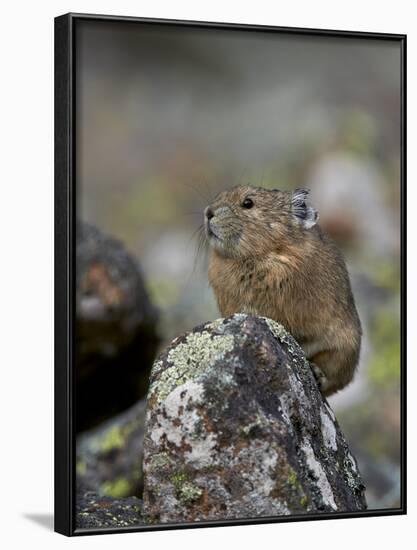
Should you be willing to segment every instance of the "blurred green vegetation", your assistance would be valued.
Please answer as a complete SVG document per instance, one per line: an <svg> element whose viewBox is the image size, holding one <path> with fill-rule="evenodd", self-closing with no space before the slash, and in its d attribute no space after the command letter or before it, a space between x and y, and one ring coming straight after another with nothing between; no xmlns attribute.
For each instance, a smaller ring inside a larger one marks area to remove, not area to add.
<svg viewBox="0 0 417 550"><path fill-rule="evenodd" d="M381 309L376 315L372 323L371 332L371 339L374 350L373 356L370 362L368 370L368 376L371 384L375 386L377 390L386 390L390 388L398 388L400 381L400 320L391 310Z"/></svg>
<svg viewBox="0 0 417 550"><path fill-rule="evenodd" d="M398 262L390 261L386 261L384 262L374 262L371 267L372 278L377 286L384 289L391 291L394 296L399 294L400 290L400 266Z"/></svg>
<svg viewBox="0 0 417 550"><path fill-rule="evenodd" d="M165 308L171 307L177 303L180 297L180 288L178 284L170 279L161 277L159 278L152 278L148 283L148 289L153 303L162 309Z"/></svg>

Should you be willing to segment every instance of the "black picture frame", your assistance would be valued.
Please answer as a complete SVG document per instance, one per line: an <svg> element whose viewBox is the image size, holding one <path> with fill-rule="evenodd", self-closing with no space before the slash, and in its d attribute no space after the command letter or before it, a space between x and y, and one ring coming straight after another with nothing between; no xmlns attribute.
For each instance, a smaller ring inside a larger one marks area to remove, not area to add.
<svg viewBox="0 0 417 550"><path fill-rule="evenodd" d="M275 523L358 517L384 516L406 514L406 281L406 84L407 80L406 65L407 35L395 34L233 24L227 23L172 20L70 13L55 18L55 418L55 531L68 536L220 526ZM74 64L75 48L74 30L80 20L113 21L135 24L141 23L183 27L241 30L252 32L284 33L299 36L303 35L397 41L401 48L401 507L393 509L372 510L361 512L340 512L220 521L197 522L193 524L166 524L135 527L99 529L75 529L75 478L74 387L73 364L74 353L75 261L76 188L74 178L75 148L75 68Z"/></svg>

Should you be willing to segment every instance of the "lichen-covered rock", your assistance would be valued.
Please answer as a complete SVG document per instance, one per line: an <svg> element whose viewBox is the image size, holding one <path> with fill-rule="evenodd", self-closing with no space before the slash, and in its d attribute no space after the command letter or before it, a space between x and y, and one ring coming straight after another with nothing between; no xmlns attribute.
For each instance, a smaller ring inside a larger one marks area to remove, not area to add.
<svg viewBox="0 0 417 550"><path fill-rule="evenodd" d="M99 496L92 492L77 495L76 504L76 528L78 529L136 527L143 525L142 512L142 502L137 498L133 497L122 499L116 499L108 497Z"/></svg>
<svg viewBox="0 0 417 550"><path fill-rule="evenodd" d="M356 464L331 410L319 391L310 367L297 343L280 325L268 319L238 314L196 328L191 332L174 340L153 366L149 391L144 446L144 520L152 523L274 516L315 512L357 511L365 509L364 488Z"/></svg>
<svg viewBox="0 0 417 550"><path fill-rule="evenodd" d="M85 491L89 490L95 492L99 495L117 498L132 496L141 496L143 488L142 469L142 458L145 412L146 401L142 400L125 412L106 422L98 427L83 433L77 439L77 462L76 466L78 486Z"/></svg>
<svg viewBox="0 0 417 550"><path fill-rule="evenodd" d="M103 233L92 225L78 222L76 236L76 334L77 346L75 375L77 388L76 395L76 428L78 432L91 428L131 406L146 394L149 374L160 339L157 332L157 311L150 301L138 261L126 249L121 242Z"/></svg>

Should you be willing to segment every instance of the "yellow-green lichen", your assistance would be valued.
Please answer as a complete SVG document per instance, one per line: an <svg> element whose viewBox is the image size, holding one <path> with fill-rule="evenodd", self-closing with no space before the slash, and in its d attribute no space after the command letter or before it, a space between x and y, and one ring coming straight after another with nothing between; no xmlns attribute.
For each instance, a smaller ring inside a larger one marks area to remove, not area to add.
<svg viewBox="0 0 417 550"><path fill-rule="evenodd" d="M298 484L298 480L297 475L293 469L290 469L290 471L288 477L288 483L292 486L293 486Z"/></svg>
<svg viewBox="0 0 417 550"><path fill-rule="evenodd" d="M266 323L268 326L270 330L275 337L280 340L285 337L289 335L288 334L284 327L280 324L273 320L267 317L261 317Z"/></svg>
<svg viewBox="0 0 417 550"><path fill-rule="evenodd" d="M189 482L185 482L182 486L179 492L179 498L184 504L188 504L193 502L202 496L203 490L199 487Z"/></svg>
<svg viewBox="0 0 417 550"><path fill-rule="evenodd" d="M171 480L177 490L181 488L182 484L187 480L187 477L185 473L178 473L172 475Z"/></svg>
<svg viewBox="0 0 417 550"><path fill-rule="evenodd" d="M148 400L156 391L159 402L163 401L175 388L190 380L196 379L211 365L217 360L223 357L225 353L233 350L234 344L234 337L231 335L217 335L213 336L208 332L204 331L200 333L192 333L188 335L185 342L179 344L169 351L166 361L172 364L172 367L168 367L151 386L148 395Z"/></svg>
<svg viewBox="0 0 417 550"><path fill-rule="evenodd" d="M297 474L293 468L289 467L288 477L287 478L287 482L290 487L291 492L293 496L292 500L297 509L298 507L298 502L302 509L306 509L308 504L308 498L305 494Z"/></svg>
<svg viewBox="0 0 417 550"><path fill-rule="evenodd" d="M294 338L282 325L271 319L266 317L259 317L265 321L274 337L278 339L282 343L286 344L288 353L292 355L292 361L297 364L301 367L309 369L310 367L308 362L302 349Z"/></svg>
<svg viewBox="0 0 417 550"><path fill-rule="evenodd" d="M184 504L188 504L193 502L199 498L203 493L202 489L188 480L188 476L184 473L180 472L182 473L177 473L172 476L171 480L175 488L178 499Z"/></svg>
<svg viewBox="0 0 417 550"><path fill-rule="evenodd" d="M105 429L98 435L93 438L90 444L90 452L106 453L116 449L120 449L124 447L127 439L133 431L139 428L142 421L138 419L134 419L128 423L120 426L118 425L114 425Z"/></svg>
<svg viewBox="0 0 417 550"><path fill-rule="evenodd" d="M117 426L115 426L103 434L101 438L99 443L101 450L105 453L111 450L120 448L124 445L125 437L123 436L121 428Z"/></svg>
<svg viewBox="0 0 417 550"><path fill-rule="evenodd" d="M115 498L121 498L131 496L133 490L130 482L125 478L121 477L114 480L110 480L106 481L101 485L100 490L103 495L108 496Z"/></svg>
<svg viewBox="0 0 417 550"><path fill-rule="evenodd" d="M215 320L206 325L205 324L205 329L216 330L217 330L223 325L224 319L225 318L219 318Z"/></svg>

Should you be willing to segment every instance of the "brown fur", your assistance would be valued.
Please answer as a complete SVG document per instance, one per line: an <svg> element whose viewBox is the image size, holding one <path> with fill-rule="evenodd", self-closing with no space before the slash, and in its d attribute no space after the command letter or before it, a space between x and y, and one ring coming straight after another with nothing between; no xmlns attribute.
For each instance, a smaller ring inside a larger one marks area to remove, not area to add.
<svg viewBox="0 0 417 550"><path fill-rule="evenodd" d="M307 203L307 192L302 191L298 202L294 199L295 194L246 186L240 186L220 193L206 211L206 232L211 248L209 267L209 280L216 296L221 315L228 316L239 311L268 317L282 324L297 340L311 362L324 394L328 396L344 387L352 380L359 357L361 334L361 328L344 260L338 249L323 233L316 223L317 214ZM248 209L241 206L246 198L253 200L253 207Z"/></svg>

